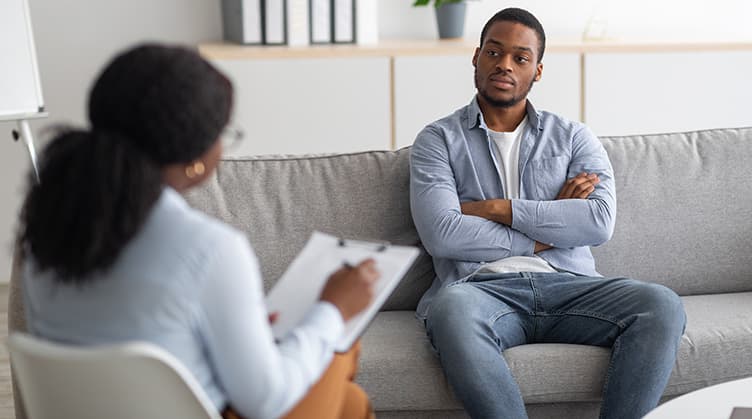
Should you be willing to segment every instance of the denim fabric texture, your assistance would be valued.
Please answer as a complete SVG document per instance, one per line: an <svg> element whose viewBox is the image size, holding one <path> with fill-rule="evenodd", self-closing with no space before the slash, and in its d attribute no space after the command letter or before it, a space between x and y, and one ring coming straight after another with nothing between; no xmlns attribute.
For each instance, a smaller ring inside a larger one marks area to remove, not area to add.
<svg viewBox="0 0 752 419"><path fill-rule="evenodd" d="M438 355L450 386L472 418L527 418L525 406L515 379L511 374L502 353L505 349L529 343L565 343L591 345L612 348L603 394L600 418L615 419L640 418L656 406L670 376L686 319L680 298L665 286L624 278L611 279L578 276L566 273L519 273L515 274L477 274L466 280L456 282L441 289L425 322L427 333Z"/></svg>
<svg viewBox="0 0 752 419"><path fill-rule="evenodd" d="M423 245L432 256L437 277L422 298L417 309L452 390L472 418L527 418L523 398L503 356L503 350L528 343L568 343L612 348L602 395L601 419L638 419L656 406L668 382L687 320L679 295L664 286L626 278L606 279L596 272L590 248L610 240L616 220L616 197L613 170L604 146L584 125L536 109L527 101L528 126L520 144L520 199L511 199L512 221L510 226L462 213L461 202L506 198L483 115L475 98L469 105L421 130L411 151L411 211ZM551 273L482 273L483 264L514 256L533 256L536 241L553 247L537 254L559 272ZM584 172L597 174L600 182L586 199L555 199L566 180Z"/></svg>

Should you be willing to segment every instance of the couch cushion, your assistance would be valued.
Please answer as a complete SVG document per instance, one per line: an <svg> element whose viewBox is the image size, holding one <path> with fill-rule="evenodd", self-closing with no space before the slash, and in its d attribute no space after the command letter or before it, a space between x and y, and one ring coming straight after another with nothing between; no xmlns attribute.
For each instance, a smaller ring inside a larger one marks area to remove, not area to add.
<svg viewBox="0 0 752 419"><path fill-rule="evenodd" d="M260 260L266 291L280 277L286 267L302 248L312 231L317 230L342 237L377 240L403 245L417 245L419 241L409 210L409 173L408 168L409 148L396 151L379 151L336 155L289 157L230 158L221 162L216 172L204 185L188 192L185 197L194 206L232 225L246 233ZM384 309L414 309L422 293L429 287L434 275L430 258L424 253L387 302Z"/></svg>
<svg viewBox="0 0 752 419"><path fill-rule="evenodd" d="M682 295L744 291L752 291L748 268L752 265L752 254L749 250L752 234L752 172L748 163L752 160L752 128L710 130L671 134L601 138L614 168L618 203L616 227L612 240L601 247L593 249L597 269L605 276L625 276L664 284Z"/></svg>
<svg viewBox="0 0 752 419"><path fill-rule="evenodd" d="M745 251L752 231L752 184L747 162L752 160L752 127L667 134L602 138L615 170L618 202L617 220L613 240L593 250L598 270L606 276L625 276L661 283L684 295L752 290L752 283L746 276L747 267L752 265L752 252ZM396 151L382 151L324 156L230 158L221 163L216 174L202 187L188 193L187 198L195 206L245 231L259 256L267 290L280 275L314 229L343 236L384 240L399 244L416 245L419 241L409 211L409 147ZM413 309L434 276L429 257L424 254L386 304L385 309Z"/></svg>
<svg viewBox="0 0 752 419"><path fill-rule="evenodd" d="M678 355L676 364L666 394L671 395L681 394L697 389L729 380L752 376L752 310L752 292L689 296L683 297L688 323Z"/></svg>
<svg viewBox="0 0 752 419"><path fill-rule="evenodd" d="M440 365L425 334L424 328L413 312L402 311L380 312L362 339L363 346L360 367L357 379L371 399L376 410L446 410L461 409L461 405L453 396L444 376ZM518 382L526 403L597 400L599 394L593 389L602 387L601 374L605 369L608 358L608 349L581 345L549 344L534 344L511 348L505 352L506 359Z"/></svg>
<svg viewBox="0 0 752 419"><path fill-rule="evenodd" d="M423 326L410 311L380 312L363 338L363 352L358 380L372 399L376 410L410 410L457 409L461 407L451 394L437 359L425 335ZM671 379L664 395L673 396L721 382L752 375L752 311L752 292L683 297L688 322ZM533 344L512 348L503 352L517 380L526 403L584 402L599 400L610 353L609 349L589 346L561 344Z"/></svg>

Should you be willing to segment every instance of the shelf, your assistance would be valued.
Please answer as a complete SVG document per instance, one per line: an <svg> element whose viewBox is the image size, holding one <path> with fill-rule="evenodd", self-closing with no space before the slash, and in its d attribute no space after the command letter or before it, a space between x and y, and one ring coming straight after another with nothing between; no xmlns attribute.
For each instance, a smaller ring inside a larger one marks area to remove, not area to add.
<svg viewBox="0 0 752 419"><path fill-rule="evenodd" d="M227 60L254 59L305 58L384 57L455 55L472 54L477 46L476 42L466 39L457 40L385 40L375 45L331 44L294 47L280 46L248 46L221 42L203 43L198 46L199 52L208 59ZM672 52L752 50L752 42L629 42L607 41L594 41L590 42L551 42L546 47L546 52L565 53L605 53L628 52Z"/></svg>

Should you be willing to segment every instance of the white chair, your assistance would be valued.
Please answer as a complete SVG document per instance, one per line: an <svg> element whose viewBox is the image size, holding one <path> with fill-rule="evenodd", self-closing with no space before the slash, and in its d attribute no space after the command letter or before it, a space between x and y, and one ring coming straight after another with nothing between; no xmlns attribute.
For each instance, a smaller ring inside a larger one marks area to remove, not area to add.
<svg viewBox="0 0 752 419"><path fill-rule="evenodd" d="M193 419L220 419L219 415L206 394L186 368L170 354L155 345L140 342L90 348L62 345L42 340L23 333L12 333L8 340L8 344L13 371L18 383L25 408L30 419L58 419L62 418L91 419L155 419L170 418Z"/></svg>

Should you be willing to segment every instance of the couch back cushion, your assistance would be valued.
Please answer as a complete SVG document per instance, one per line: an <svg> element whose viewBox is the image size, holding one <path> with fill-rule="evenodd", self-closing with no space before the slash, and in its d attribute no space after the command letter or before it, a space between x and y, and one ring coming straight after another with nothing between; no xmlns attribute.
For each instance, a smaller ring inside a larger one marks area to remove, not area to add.
<svg viewBox="0 0 752 419"><path fill-rule="evenodd" d="M752 290L752 249L752 173L747 162L752 162L752 127L668 134L601 138L615 170L618 202L617 221L614 236L607 244L593 249L598 271L606 276L625 276L664 284L684 295ZM272 285L300 250L314 229L344 237L383 240L396 244L419 245L419 240L409 212L409 147L396 151L381 151L325 156L230 158L221 163L216 174L205 185L190 192L187 197L193 205L233 225L246 233L260 260L266 290ZM385 305L386 310L414 309L420 297L430 284L434 274L429 256L424 253Z"/></svg>
<svg viewBox="0 0 752 419"><path fill-rule="evenodd" d="M409 207L409 148L396 151L376 151L350 154L315 156L228 158L221 162L215 175L200 187L188 192L185 198L194 206L224 221L245 232L259 259L266 291L277 280L304 245L313 230L317 230L345 238L383 241L401 245L419 245L419 239L411 218ZM430 257L423 253L384 306L386 310L414 309L420 296L430 285L434 275Z"/></svg>
<svg viewBox="0 0 752 419"><path fill-rule="evenodd" d="M616 226L613 238L603 246L593 249L597 269L605 276L626 276L664 284L682 295L744 291L752 290L752 168L752 128L738 128L667 134L601 138L615 170L618 205Z"/></svg>

